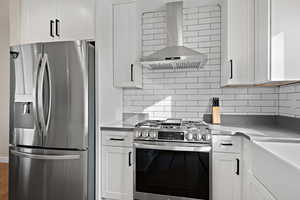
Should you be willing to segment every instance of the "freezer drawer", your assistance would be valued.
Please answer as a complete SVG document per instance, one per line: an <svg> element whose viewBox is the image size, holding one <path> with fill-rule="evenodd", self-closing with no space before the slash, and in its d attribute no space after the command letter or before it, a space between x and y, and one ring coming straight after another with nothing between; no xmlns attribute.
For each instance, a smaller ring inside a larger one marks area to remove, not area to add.
<svg viewBox="0 0 300 200"><path fill-rule="evenodd" d="M40 149L18 148L12 148L10 150L10 185L9 190L10 200L70 200L87 200L87 151L72 151L50 150Z"/></svg>

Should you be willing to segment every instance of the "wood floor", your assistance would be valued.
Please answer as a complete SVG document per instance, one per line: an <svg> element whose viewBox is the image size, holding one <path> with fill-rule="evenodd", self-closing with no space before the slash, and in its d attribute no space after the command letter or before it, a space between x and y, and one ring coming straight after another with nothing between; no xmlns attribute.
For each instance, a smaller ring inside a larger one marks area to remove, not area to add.
<svg viewBox="0 0 300 200"><path fill-rule="evenodd" d="M0 200L8 200L8 164L0 163Z"/></svg>

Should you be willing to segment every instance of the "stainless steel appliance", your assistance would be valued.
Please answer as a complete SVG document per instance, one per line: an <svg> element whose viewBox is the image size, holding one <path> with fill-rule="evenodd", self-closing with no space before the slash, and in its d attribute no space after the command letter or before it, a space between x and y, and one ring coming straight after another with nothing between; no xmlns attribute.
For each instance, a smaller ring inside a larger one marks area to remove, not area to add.
<svg viewBox="0 0 300 200"><path fill-rule="evenodd" d="M33 44L11 47L11 87L10 110L10 146L9 163L10 167L9 174L9 200L81 200L94 199L94 150L95 146L94 105L94 83L95 53L94 42L80 41L60 42Z"/></svg>
<svg viewBox="0 0 300 200"><path fill-rule="evenodd" d="M165 121L150 120L137 124L135 131L134 147L135 149L135 188L134 199L139 200L201 200L211 200L211 160L211 135L206 123L199 121L183 121L179 119L169 119Z"/></svg>

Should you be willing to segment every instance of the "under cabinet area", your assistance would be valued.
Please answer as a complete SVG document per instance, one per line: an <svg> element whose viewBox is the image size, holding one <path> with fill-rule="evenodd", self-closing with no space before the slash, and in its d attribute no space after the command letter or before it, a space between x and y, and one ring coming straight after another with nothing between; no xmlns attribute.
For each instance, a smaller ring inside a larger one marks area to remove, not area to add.
<svg viewBox="0 0 300 200"><path fill-rule="evenodd" d="M241 175L242 177L241 168L241 138L237 136L236 137L228 136L213 136L213 153L212 158L213 156L212 166L213 164L212 171L212 182L213 200L240 200L242 196L242 180Z"/></svg>
<svg viewBox="0 0 300 200"><path fill-rule="evenodd" d="M32 43L43 42L66 41L91 39L95 39L95 0L42 0L12 0L10 3L10 10L12 11L10 15L10 45L15 45Z"/></svg>
<svg viewBox="0 0 300 200"><path fill-rule="evenodd" d="M221 37L222 54L221 59L221 86L246 85L250 85L254 84L254 0L224 0L221 5L222 18L221 21L221 27L222 32Z"/></svg>
<svg viewBox="0 0 300 200"><path fill-rule="evenodd" d="M102 188L102 198L106 199L125 200L133 200L133 177L134 179L133 172L134 159L133 150L133 132L121 131L102 131L101 137L102 143L102 154L101 158L102 166L102 178L101 182Z"/></svg>

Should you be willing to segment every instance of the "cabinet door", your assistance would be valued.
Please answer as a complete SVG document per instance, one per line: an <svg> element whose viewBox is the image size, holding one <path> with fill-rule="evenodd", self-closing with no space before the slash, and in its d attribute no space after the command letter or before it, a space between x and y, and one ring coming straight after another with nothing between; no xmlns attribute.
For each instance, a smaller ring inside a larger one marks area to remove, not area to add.
<svg viewBox="0 0 300 200"><path fill-rule="evenodd" d="M222 61L221 72L222 70L221 82L222 86L237 85L250 85L254 83L254 0L225 0L222 4L222 32L223 30L222 39Z"/></svg>
<svg viewBox="0 0 300 200"><path fill-rule="evenodd" d="M113 147L107 146L102 146L102 186L103 198L113 199L126 200L133 200L133 175L132 156L133 158L132 152L133 152L132 148Z"/></svg>
<svg viewBox="0 0 300 200"><path fill-rule="evenodd" d="M9 15L10 33L10 46L13 46L21 44L21 5L21 0L9 0Z"/></svg>
<svg viewBox="0 0 300 200"><path fill-rule="evenodd" d="M22 5L21 16L22 20L21 29L22 29L21 36L22 43L30 43L45 42L49 42L54 40L54 35L55 27L53 21L51 25L51 20L55 20L57 1L55 0L22 0ZM51 26L52 28L52 34L51 31Z"/></svg>
<svg viewBox="0 0 300 200"><path fill-rule="evenodd" d="M214 151L213 156L213 200L240 200L241 198L241 176L239 167L240 163L240 155L238 154L226 153L215 153Z"/></svg>
<svg viewBox="0 0 300 200"><path fill-rule="evenodd" d="M113 4L113 37L114 75L114 83L116 87L135 87L137 83L141 83L141 66L137 64L137 48L138 32L137 25L138 27L137 18L137 11L136 2L125 2Z"/></svg>
<svg viewBox="0 0 300 200"><path fill-rule="evenodd" d="M249 174L249 190L247 200L275 200L275 199L271 193L256 179L253 175Z"/></svg>
<svg viewBox="0 0 300 200"><path fill-rule="evenodd" d="M67 41L74 40L95 39L95 0L57 0L57 12L56 21L57 31L56 37L62 40Z"/></svg>

